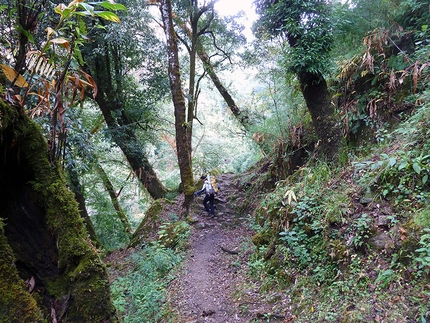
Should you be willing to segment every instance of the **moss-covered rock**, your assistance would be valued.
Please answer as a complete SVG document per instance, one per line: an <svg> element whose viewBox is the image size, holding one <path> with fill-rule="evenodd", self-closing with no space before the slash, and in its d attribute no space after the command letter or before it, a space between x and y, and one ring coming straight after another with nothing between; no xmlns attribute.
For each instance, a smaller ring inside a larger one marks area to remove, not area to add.
<svg viewBox="0 0 430 323"><path fill-rule="evenodd" d="M171 249L180 248L182 244L188 236L190 231L190 227L186 221L176 221L178 222L171 223L164 225L161 231L159 231L159 239L160 243L166 247Z"/></svg>
<svg viewBox="0 0 430 323"><path fill-rule="evenodd" d="M254 245L258 247L262 246L267 245L270 243L272 238L270 233L266 231L262 231L257 233L252 236L252 241Z"/></svg>
<svg viewBox="0 0 430 323"><path fill-rule="evenodd" d="M158 238L157 233L159 226L164 222L166 222L170 219L163 219L159 216L167 213L166 209L173 205L173 203L166 199L159 199L154 201L150 207L145 213L145 215L139 226L134 233L130 241L129 247L133 248L147 241L155 240Z"/></svg>

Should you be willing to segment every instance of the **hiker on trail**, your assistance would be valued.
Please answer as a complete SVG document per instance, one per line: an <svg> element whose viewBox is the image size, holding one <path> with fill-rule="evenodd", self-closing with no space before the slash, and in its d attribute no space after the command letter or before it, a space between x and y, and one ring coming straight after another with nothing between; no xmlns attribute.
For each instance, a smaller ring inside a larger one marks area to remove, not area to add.
<svg viewBox="0 0 430 323"><path fill-rule="evenodd" d="M214 216L214 199L215 195L218 191L219 187L217 185L213 176L207 175L209 176L203 175L199 178L204 182L202 189L194 193L194 196L198 196L202 194L203 193L205 193L205 197L203 201L203 204L206 211L210 213L211 216Z"/></svg>

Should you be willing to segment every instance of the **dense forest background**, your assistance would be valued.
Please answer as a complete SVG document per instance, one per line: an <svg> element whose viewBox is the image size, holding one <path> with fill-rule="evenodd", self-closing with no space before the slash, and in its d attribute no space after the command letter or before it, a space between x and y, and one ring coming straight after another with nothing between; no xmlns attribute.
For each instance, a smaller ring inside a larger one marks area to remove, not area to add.
<svg viewBox="0 0 430 323"><path fill-rule="evenodd" d="M428 210L430 157L429 149L430 7L425 0L387 1L254 0L257 18L252 27L253 36L244 37L244 12L231 17L218 15L215 1L179 0L98 2L74 1L64 4L57 1L0 0L0 161L0 322L132 322L140 316L162 320L163 312L159 306L165 286L154 283L175 271L188 231L190 212L201 173L208 171L215 175L230 173L237 175L237 186L242 198L233 200L238 217L246 215L255 234L246 274L262 282L264 296L280 290L290 295L297 322L429 322L430 219ZM154 291L139 312L127 313L122 290L128 286L126 280L111 282L103 258L108 252L143 245L144 252L135 257L161 277L148 276Z"/></svg>

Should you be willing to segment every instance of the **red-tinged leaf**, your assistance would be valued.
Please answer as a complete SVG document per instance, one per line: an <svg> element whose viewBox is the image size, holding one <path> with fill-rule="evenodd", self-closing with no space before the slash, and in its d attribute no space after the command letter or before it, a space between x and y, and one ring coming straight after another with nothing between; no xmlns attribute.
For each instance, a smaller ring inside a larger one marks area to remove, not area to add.
<svg viewBox="0 0 430 323"><path fill-rule="evenodd" d="M95 98L97 94L98 88L97 90L97 85L94 79L87 73L83 71L81 71L82 74L90 84L91 89L92 87L93 93L93 98Z"/></svg>
<svg viewBox="0 0 430 323"><path fill-rule="evenodd" d="M68 50L69 48L69 44L70 44L68 40L65 39L60 37L61 38L55 38L51 40L50 39L50 43L56 44L60 45Z"/></svg>

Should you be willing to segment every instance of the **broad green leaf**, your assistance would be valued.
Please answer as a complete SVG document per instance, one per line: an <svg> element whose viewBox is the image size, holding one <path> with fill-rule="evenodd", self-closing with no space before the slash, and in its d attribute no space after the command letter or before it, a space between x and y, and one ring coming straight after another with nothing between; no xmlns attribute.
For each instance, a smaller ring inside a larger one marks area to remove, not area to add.
<svg viewBox="0 0 430 323"><path fill-rule="evenodd" d="M421 170L421 168L419 164L418 163L414 163L413 166L414 171L418 174L420 174Z"/></svg>
<svg viewBox="0 0 430 323"><path fill-rule="evenodd" d="M427 174L423 176L422 181L423 184L426 184L428 180L428 174Z"/></svg>
<svg viewBox="0 0 430 323"><path fill-rule="evenodd" d="M92 16L96 16L95 15L94 7L86 3L82 2L80 3L79 4L80 8L81 7Z"/></svg>
<svg viewBox="0 0 430 323"><path fill-rule="evenodd" d="M67 7L63 4L61 4L56 7L55 7L54 11L61 16L61 19L65 19L69 18L73 10Z"/></svg>
<svg viewBox="0 0 430 323"><path fill-rule="evenodd" d="M25 29L20 25L19 24L17 28L19 32L25 35L30 42L34 44L34 40L33 36L29 31Z"/></svg>
<svg viewBox="0 0 430 323"><path fill-rule="evenodd" d="M96 15L100 17L109 21L114 21L112 22L120 23L120 21L119 17L115 14L111 12L107 11L103 11L101 12L96 12Z"/></svg>
<svg viewBox="0 0 430 323"><path fill-rule="evenodd" d="M101 2L97 3L95 2L91 2L91 4L98 5L99 5L106 9L115 11L118 10L127 10L125 6L121 4L106 2L108 1L103 1L105 2Z"/></svg>
<svg viewBox="0 0 430 323"><path fill-rule="evenodd" d="M58 14L63 15L63 12L65 9L66 8L64 4L61 4L59 5L54 8L54 12Z"/></svg>
<svg viewBox="0 0 430 323"><path fill-rule="evenodd" d="M389 166L391 167L395 165L396 163L396 158L393 157L389 159Z"/></svg>
<svg viewBox="0 0 430 323"><path fill-rule="evenodd" d="M407 161L402 161L398 168L398 170L402 170L402 169L406 168L407 164L408 165Z"/></svg>

